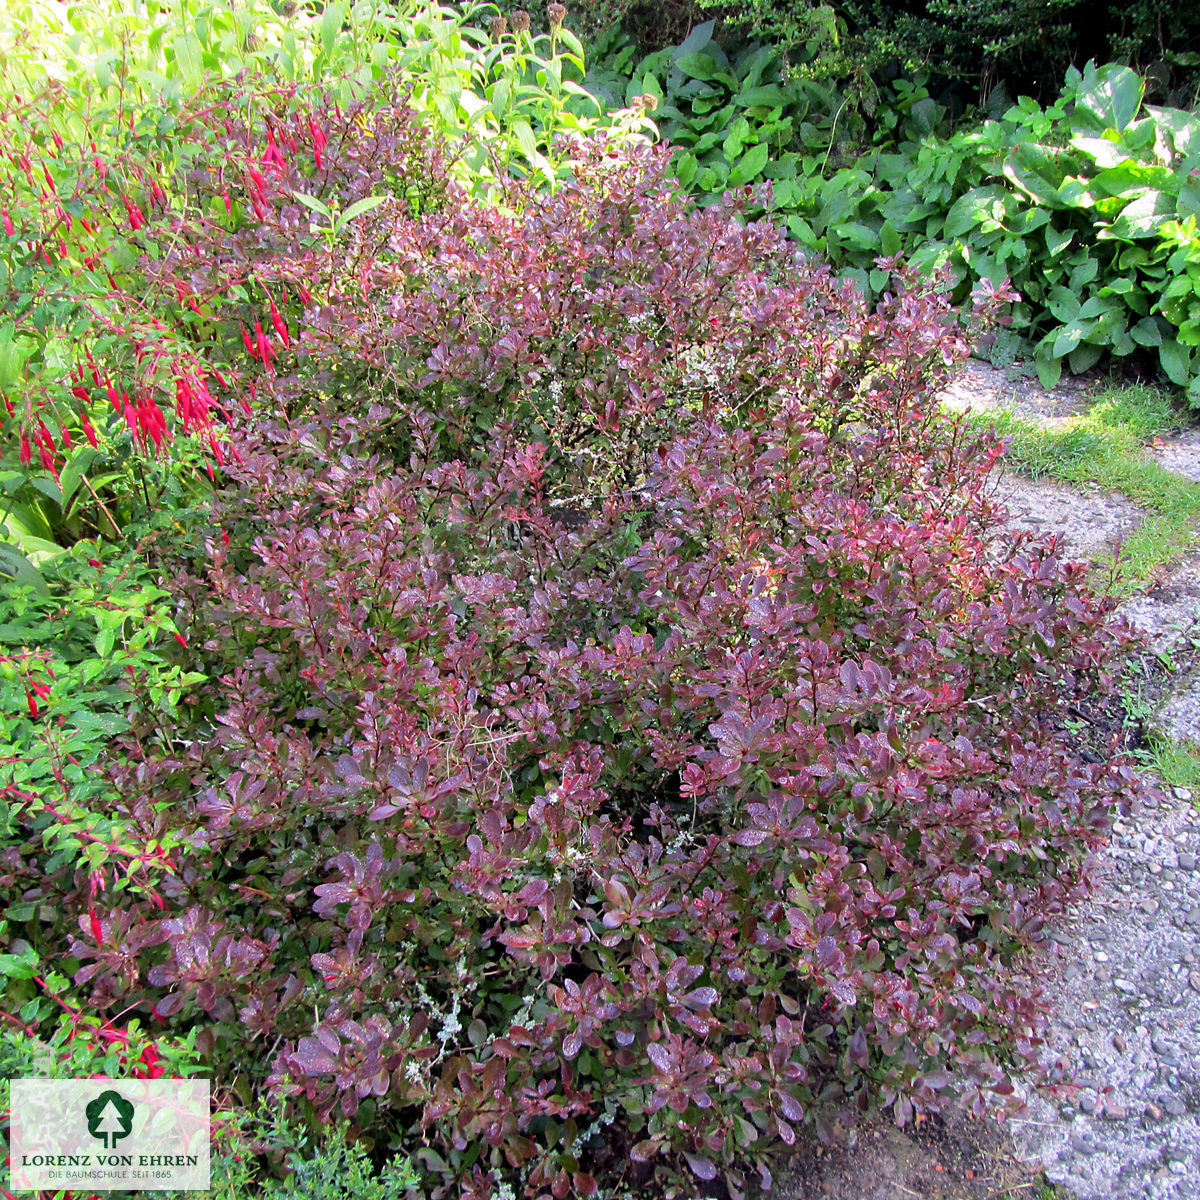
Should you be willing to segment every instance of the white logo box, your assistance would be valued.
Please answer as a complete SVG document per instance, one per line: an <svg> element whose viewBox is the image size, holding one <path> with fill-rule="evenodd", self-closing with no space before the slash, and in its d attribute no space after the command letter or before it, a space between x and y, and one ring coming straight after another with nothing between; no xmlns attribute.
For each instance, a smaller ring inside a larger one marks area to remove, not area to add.
<svg viewBox="0 0 1200 1200"><path fill-rule="evenodd" d="M210 1180L210 1086L208 1080L98 1078L63 1080L21 1078L10 1081L10 1189L14 1192L48 1190L208 1190Z"/></svg>

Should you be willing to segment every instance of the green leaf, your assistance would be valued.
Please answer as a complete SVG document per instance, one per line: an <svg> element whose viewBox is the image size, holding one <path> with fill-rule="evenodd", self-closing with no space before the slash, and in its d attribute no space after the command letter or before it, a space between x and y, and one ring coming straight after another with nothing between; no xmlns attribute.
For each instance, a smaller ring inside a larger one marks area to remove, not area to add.
<svg viewBox="0 0 1200 1200"><path fill-rule="evenodd" d="M1164 372L1172 382L1180 386L1187 386L1191 373L1191 352L1189 348L1172 339L1162 341L1159 347L1159 360Z"/></svg>
<svg viewBox="0 0 1200 1200"><path fill-rule="evenodd" d="M701 50L711 42L716 21L710 20L695 27L684 41L680 44L675 53L679 55L686 55Z"/></svg>
<svg viewBox="0 0 1200 1200"><path fill-rule="evenodd" d="M357 217L377 207L387 198L383 196L371 196L360 199L340 214L337 222L339 229Z"/></svg>
<svg viewBox="0 0 1200 1200"><path fill-rule="evenodd" d="M332 220L331 209L316 197L303 193L293 193L294 200L295 199L313 211L327 219Z"/></svg>
<svg viewBox="0 0 1200 1200"><path fill-rule="evenodd" d="M1052 289L1047 297L1046 303L1052 314L1059 320L1065 323L1071 321L1079 314L1080 302L1078 295L1073 291L1067 288L1059 286Z"/></svg>
<svg viewBox="0 0 1200 1200"><path fill-rule="evenodd" d="M689 187L695 178L698 167L698 161L695 155L691 153L684 153L677 161L675 165L676 176L684 187Z"/></svg>
<svg viewBox="0 0 1200 1200"><path fill-rule="evenodd" d="M1157 321L1152 317L1145 317L1140 320L1129 330L1134 341L1145 347L1157 347L1162 345L1163 338L1161 329Z"/></svg>
<svg viewBox="0 0 1200 1200"><path fill-rule="evenodd" d="M1063 152L1030 142L1020 142L1011 150L1002 168L1004 175L1018 188L1037 202L1053 209L1066 207L1058 192L1067 172L1060 160L1065 157Z"/></svg>
<svg viewBox="0 0 1200 1200"><path fill-rule="evenodd" d="M346 5L344 0L330 0L326 4L320 26L320 39L326 59L331 57L338 34L340 33L346 17Z"/></svg>
<svg viewBox="0 0 1200 1200"><path fill-rule="evenodd" d="M759 176L769 157L769 150L765 143L758 143L747 151L734 166L729 175L729 185L738 186L749 183Z"/></svg>
<svg viewBox="0 0 1200 1200"><path fill-rule="evenodd" d="M732 100L740 108L777 108L781 105L790 104L793 98L790 92L776 83L765 83L755 87L743 88Z"/></svg>
<svg viewBox="0 0 1200 1200"><path fill-rule="evenodd" d="M723 151L727 159L733 161L741 155L745 142L750 138L750 126L745 117L739 117L731 126L723 144Z"/></svg>
<svg viewBox="0 0 1200 1200"><path fill-rule="evenodd" d="M8 543L0 542L0 576L7 576L16 583L30 586L36 592L42 595L49 595L49 589L40 572L16 547Z"/></svg>
<svg viewBox="0 0 1200 1200"><path fill-rule="evenodd" d="M1117 219L1109 226L1098 231L1097 238L1106 240L1154 237L1166 222L1176 217L1175 198L1165 191L1150 188L1145 194L1134 200L1123 209Z"/></svg>
<svg viewBox="0 0 1200 1200"><path fill-rule="evenodd" d="M1115 64L1106 64L1098 69L1090 62L1084 72L1080 87L1076 94L1072 120L1076 127L1123 131L1135 117L1140 107L1145 87L1145 81L1128 67Z"/></svg>
<svg viewBox="0 0 1200 1200"><path fill-rule="evenodd" d="M1040 383L1044 389L1053 389L1061 379L1062 369L1062 360L1052 356L1047 346L1043 343L1039 346L1035 355L1035 363Z"/></svg>
<svg viewBox="0 0 1200 1200"><path fill-rule="evenodd" d="M1146 111L1169 137L1174 151L1186 158L1200 153L1200 118L1196 114L1175 108L1163 108L1147 105Z"/></svg>
<svg viewBox="0 0 1200 1200"><path fill-rule="evenodd" d="M675 66L690 77L703 80L707 82L718 81L726 83L732 90L736 89L737 83L729 74L721 69L711 55L704 53L689 53L675 58Z"/></svg>
<svg viewBox="0 0 1200 1200"><path fill-rule="evenodd" d="M999 220L1003 218L1004 204L1009 195L999 185L988 185L971 189L958 199L951 207L946 216L945 227L945 236L949 238L959 238L977 228L986 220Z"/></svg>
<svg viewBox="0 0 1200 1200"><path fill-rule="evenodd" d="M1081 344L1068 355L1068 363L1073 374L1080 374L1092 368L1103 354L1103 347L1099 345L1087 344Z"/></svg>
<svg viewBox="0 0 1200 1200"><path fill-rule="evenodd" d="M1091 137L1078 136L1070 138L1070 145L1092 158L1101 169L1114 167L1128 159L1128 151L1117 142L1105 137Z"/></svg>
<svg viewBox="0 0 1200 1200"><path fill-rule="evenodd" d="M521 148L529 159L532 160L538 154L536 140L529 122L522 118L517 118L512 123L512 132Z"/></svg>

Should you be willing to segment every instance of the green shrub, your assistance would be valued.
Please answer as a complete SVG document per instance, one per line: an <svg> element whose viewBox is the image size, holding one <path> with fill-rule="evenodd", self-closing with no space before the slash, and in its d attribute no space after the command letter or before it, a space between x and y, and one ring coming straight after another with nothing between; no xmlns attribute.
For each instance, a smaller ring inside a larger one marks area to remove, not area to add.
<svg viewBox="0 0 1200 1200"><path fill-rule="evenodd" d="M768 50L730 64L717 50L680 47L649 60L666 84L648 68L628 85L663 96L662 129L681 144L674 161L677 178L704 204L731 187L771 181L770 200L751 212L770 211L805 248L813 249L871 297L886 288L890 274L878 261L899 256L921 270L946 269L960 301L982 282L997 289L1009 278L1022 299L1013 307L1011 327L993 341L994 356L1030 350L1044 385L1053 386L1064 368L1081 373L1107 357L1153 354L1165 375L1200 406L1200 115L1143 104L1144 79L1117 64L1071 72L1061 98L1047 110L1026 97L997 120L941 138L932 128L945 114L920 87L898 79L876 136L892 140L840 170L824 173L833 142L816 154L823 131L805 119L801 90L815 85L758 82L778 61ZM808 147L788 146L798 128L812 130Z"/></svg>

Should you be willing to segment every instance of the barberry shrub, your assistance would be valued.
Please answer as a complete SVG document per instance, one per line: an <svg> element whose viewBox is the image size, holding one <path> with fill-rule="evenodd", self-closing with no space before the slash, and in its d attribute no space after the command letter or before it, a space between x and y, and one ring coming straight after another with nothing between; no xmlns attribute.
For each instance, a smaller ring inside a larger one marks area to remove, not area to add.
<svg viewBox="0 0 1200 1200"><path fill-rule="evenodd" d="M304 216L284 172L267 180L260 234L206 249L203 270L307 282L288 348L258 357L260 409L242 422L204 554L175 562L180 624L210 681L191 726L126 742L110 769L126 823L176 847L158 908L98 893L70 937L80 981L100 1008L145 1005L173 1032L193 1031L217 1078L245 1075L316 1117L344 1113L362 1134L413 1156L433 1196L594 1195L608 1181L684 1171L743 1195L808 1120L826 1136L839 1120L885 1105L901 1123L959 1101L980 1116L1008 1104L1011 1070L1039 1065L1044 1008L1022 953L1087 882L1086 855L1136 780L1123 761L1080 762L1057 720L1068 697L1106 685L1105 666L1122 639L1076 565L1031 535L1007 531L986 489L1000 449L937 412L936 383L964 347L940 300L901 274L877 309L792 250L774 227L738 221L736 204L695 213L665 187L662 152L577 144L572 182L549 195L514 182L500 207L479 207L448 184L435 206L407 206L396 182L375 185L365 152L356 188L387 197L334 238L287 241ZM63 874L38 882L69 914L82 903Z"/></svg>

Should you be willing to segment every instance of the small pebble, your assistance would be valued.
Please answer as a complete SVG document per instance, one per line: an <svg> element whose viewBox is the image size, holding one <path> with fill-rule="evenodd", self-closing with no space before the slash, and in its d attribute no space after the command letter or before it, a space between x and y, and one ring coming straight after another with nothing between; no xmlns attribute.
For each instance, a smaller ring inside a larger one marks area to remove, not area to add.
<svg viewBox="0 0 1200 1200"><path fill-rule="evenodd" d="M1154 1120L1159 1120L1163 1117L1164 1113L1163 1109L1152 1103L1145 1105L1144 1112L1146 1116Z"/></svg>
<svg viewBox="0 0 1200 1200"><path fill-rule="evenodd" d="M1195 869L1197 861L1195 854L1189 853L1181 853L1177 856L1179 869L1191 871Z"/></svg>

